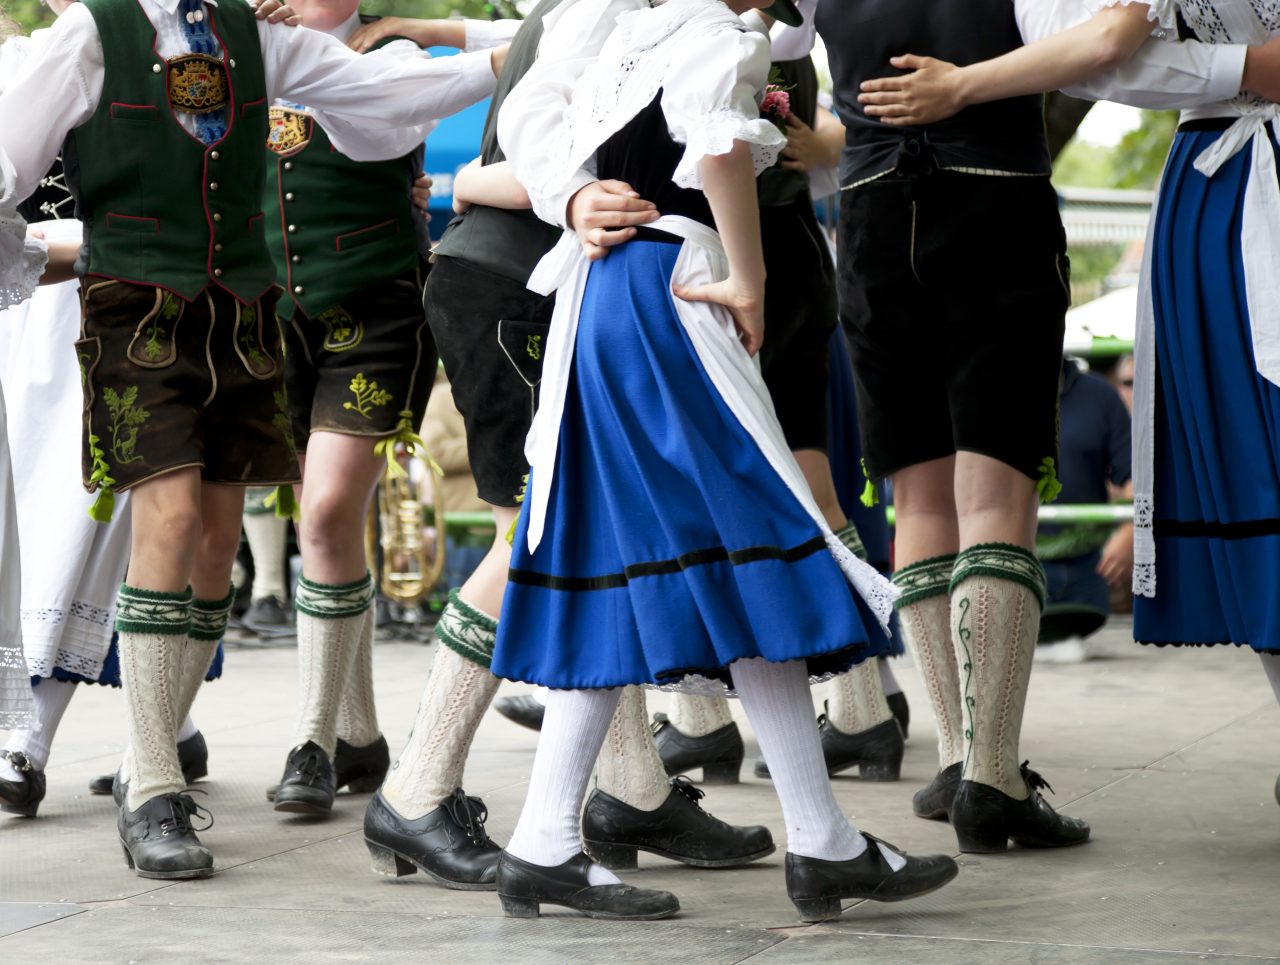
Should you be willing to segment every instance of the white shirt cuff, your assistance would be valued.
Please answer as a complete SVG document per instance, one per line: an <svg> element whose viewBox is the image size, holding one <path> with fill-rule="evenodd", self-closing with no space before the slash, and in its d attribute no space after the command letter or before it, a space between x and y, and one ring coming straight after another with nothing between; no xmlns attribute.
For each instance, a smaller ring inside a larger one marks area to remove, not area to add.
<svg viewBox="0 0 1280 965"><path fill-rule="evenodd" d="M514 34L513 24L518 28L519 21L500 20L496 21L469 19L464 19L465 43L465 51L469 52L493 48L510 42Z"/></svg>
<svg viewBox="0 0 1280 965"><path fill-rule="evenodd" d="M541 220L568 229L568 205L574 195L584 187L598 180L596 176L584 168L576 172L562 191L548 198L531 198L533 210Z"/></svg>
<svg viewBox="0 0 1280 965"><path fill-rule="evenodd" d="M1233 44L1231 45L1212 45L1207 94L1215 100L1228 100L1233 98L1240 92L1248 47L1245 45Z"/></svg>

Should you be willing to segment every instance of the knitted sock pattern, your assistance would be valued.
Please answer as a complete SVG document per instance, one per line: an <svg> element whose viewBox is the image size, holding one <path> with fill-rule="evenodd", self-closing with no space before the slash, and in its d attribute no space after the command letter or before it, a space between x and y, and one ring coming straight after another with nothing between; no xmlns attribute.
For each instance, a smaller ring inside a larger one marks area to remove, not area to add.
<svg viewBox="0 0 1280 965"><path fill-rule="evenodd" d="M677 692L671 695L669 706L669 718L672 725L682 734L692 737L704 737L733 723L728 701L722 697L704 697Z"/></svg>
<svg viewBox="0 0 1280 965"><path fill-rule="evenodd" d="M373 644L375 628L375 612L372 606L365 613L365 618L361 628L357 650L339 706L338 736L354 746L361 747L373 743L381 734L376 711L373 675Z"/></svg>
<svg viewBox="0 0 1280 965"><path fill-rule="evenodd" d="M649 721L644 690L636 685L623 688L597 760L597 788L640 811L652 811L661 806L671 793L671 786L654 741Z"/></svg>

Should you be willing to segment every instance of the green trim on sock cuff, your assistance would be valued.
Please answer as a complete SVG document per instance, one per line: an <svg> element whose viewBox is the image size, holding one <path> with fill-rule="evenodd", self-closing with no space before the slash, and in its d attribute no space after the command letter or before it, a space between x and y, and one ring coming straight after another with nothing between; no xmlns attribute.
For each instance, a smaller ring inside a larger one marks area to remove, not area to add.
<svg viewBox="0 0 1280 965"><path fill-rule="evenodd" d="M490 669L496 638L498 621L460 599L457 588L449 592L449 601L436 624L434 634L441 643L465 659L486 669Z"/></svg>
<svg viewBox="0 0 1280 965"><path fill-rule="evenodd" d="M300 576L295 597L295 608L298 613L318 619L339 619L362 615L374 605L375 594L371 576L367 571L362 579L342 584L320 584Z"/></svg>
<svg viewBox="0 0 1280 965"><path fill-rule="evenodd" d="M855 525L852 521L848 521L845 526L833 533L837 539L859 559L865 562L868 558L865 546L859 535Z"/></svg>
<svg viewBox="0 0 1280 965"><path fill-rule="evenodd" d="M226 631L235 597L235 587L231 586L227 595L219 600L193 599L191 606L191 628L188 635L193 640L208 642L216 642L222 639Z"/></svg>
<svg viewBox="0 0 1280 965"><path fill-rule="evenodd" d="M896 610L932 597L949 595L953 570L957 558L955 554L948 554L925 559L903 567L893 574L892 581L902 592L894 604Z"/></svg>
<svg viewBox="0 0 1280 965"><path fill-rule="evenodd" d="M192 592L190 587L180 592L156 591L133 587L122 583L118 592L115 630L124 633L152 633L164 635L187 635L191 626L191 616Z"/></svg>
<svg viewBox="0 0 1280 965"><path fill-rule="evenodd" d="M959 585L965 580L975 576L988 576L1021 584L1033 592L1042 610L1046 601L1046 579L1042 563L1031 551L1016 545L996 542L975 545L958 554L949 590L954 593Z"/></svg>

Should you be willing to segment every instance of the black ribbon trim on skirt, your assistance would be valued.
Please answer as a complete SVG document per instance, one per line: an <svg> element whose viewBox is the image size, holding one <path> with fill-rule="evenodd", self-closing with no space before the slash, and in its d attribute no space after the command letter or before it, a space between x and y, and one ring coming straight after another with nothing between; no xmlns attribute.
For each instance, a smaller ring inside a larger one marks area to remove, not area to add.
<svg viewBox="0 0 1280 965"><path fill-rule="evenodd" d="M1221 522L1164 520L1156 520L1153 525L1154 535L1178 538L1205 538L1231 540L1280 535L1280 518L1262 519L1227 523Z"/></svg>
<svg viewBox="0 0 1280 965"><path fill-rule="evenodd" d="M694 551L671 559L633 564L625 568L624 572L592 577L565 577L512 568L509 572L509 582L555 590L579 592L623 588L634 578L673 574L697 566L728 561L734 566L769 560L778 560L789 563L796 562L826 548L826 538L820 535L789 549L773 546L757 546L731 552L722 546Z"/></svg>

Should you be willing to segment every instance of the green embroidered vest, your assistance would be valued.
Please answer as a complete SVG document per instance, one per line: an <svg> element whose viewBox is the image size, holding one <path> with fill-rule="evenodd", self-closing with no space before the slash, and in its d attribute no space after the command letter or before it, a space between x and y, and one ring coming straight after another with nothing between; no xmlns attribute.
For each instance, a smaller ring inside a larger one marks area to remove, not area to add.
<svg viewBox="0 0 1280 965"><path fill-rule="evenodd" d="M266 83L254 14L242 0L225 0L205 12L222 47L227 80L226 135L210 148L183 129L168 101L169 65L155 52L156 32L136 0L84 0L101 36L105 65L104 89L95 114L68 137L68 178L86 231L77 272L166 288L190 302L213 283L248 304L274 285L275 273L265 239L261 201L265 175L261 146L267 135Z"/></svg>
<svg viewBox="0 0 1280 965"><path fill-rule="evenodd" d="M413 181L422 169L422 149L395 160L357 163L336 150L320 125L306 113L275 107L271 108L266 193L263 205L269 212L268 240L279 278L289 297L311 319L356 293L414 270L419 265L418 220L408 195ZM290 314L287 304L281 304L282 317Z"/></svg>

